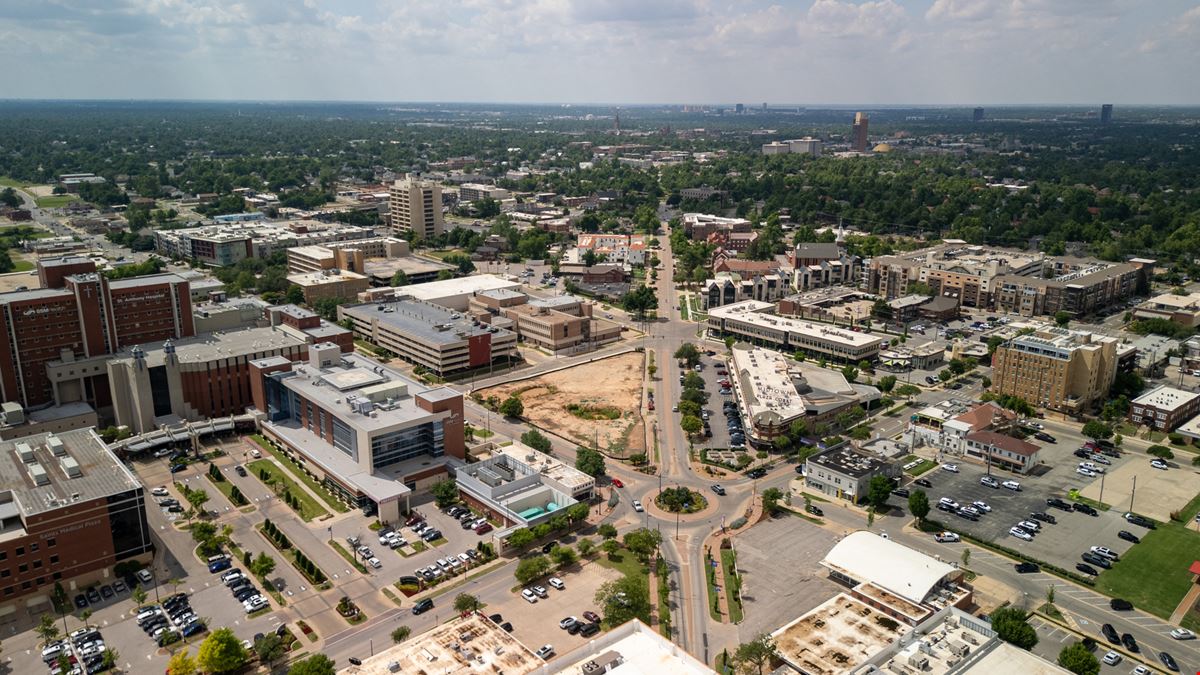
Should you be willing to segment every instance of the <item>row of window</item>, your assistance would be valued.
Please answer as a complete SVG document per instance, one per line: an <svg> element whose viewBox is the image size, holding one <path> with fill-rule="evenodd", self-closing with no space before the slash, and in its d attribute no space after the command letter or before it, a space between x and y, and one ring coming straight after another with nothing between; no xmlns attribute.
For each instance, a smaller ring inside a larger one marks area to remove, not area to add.
<svg viewBox="0 0 1200 675"><path fill-rule="evenodd" d="M18 565L18 574L23 574L29 571L31 564L33 569L39 569L43 567L44 563L41 559L31 561L33 563L22 563ZM0 569L0 578L7 578L11 576L11 567ZM55 554L50 556L48 563L52 566L59 564L59 556Z"/></svg>
<svg viewBox="0 0 1200 675"><path fill-rule="evenodd" d="M14 551L14 556L21 557L26 555L26 546L19 546ZM31 542L28 548L30 553L37 552L40 546L38 542ZM56 547L56 538L48 538L46 541L46 548L52 548ZM8 560L8 551L0 551L0 561Z"/></svg>
<svg viewBox="0 0 1200 675"><path fill-rule="evenodd" d="M21 590L30 590L35 586L40 587L51 581L57 581L62 579L62 572L54 572L48 580L44 575L35 579L36 580L22 582L20 586ZM7 597L15 594L16 590L16 586L8 586L3 589L3 595Z"/></svg>

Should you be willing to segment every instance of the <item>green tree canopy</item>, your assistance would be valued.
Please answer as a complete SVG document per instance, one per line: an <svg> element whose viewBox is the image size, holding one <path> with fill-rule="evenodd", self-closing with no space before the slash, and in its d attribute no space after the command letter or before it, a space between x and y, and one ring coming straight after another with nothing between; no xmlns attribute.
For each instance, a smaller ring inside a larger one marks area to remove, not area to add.
<svg viewBox="0 0 1200 675"><path fill-rule="evenodd" d="M927 494L922 490L914 490L908 497L909 512L923 522L930 511L930 505Z"/></svg>
<svg viewBox="0 0 1200 675"><path fill-rule="evenodd" d="M333 661L324 654L318 653L296 662L289 667L287 675L335 675L335 666Z"/></svg>
<svg viewBox="0 0 1200 675"><path fill-rule="evenodd" d="M581 447L577 449L576 468L592 477L596 477L604 474L605 470L605 456L598 451Z"/></svg>
<svg viewBox="0 0 1200 675"><path fill-rule="evenodd" d="M1032 649L1038 642L1038 637L1036 631L1027 621L1028 614L1023 610L1013 607L1003 607L992 612L990 616L991 625L1000 639L1026 650Z"/></svg>
<svg viewBox="0 0 1200 675"><path fill-rule="evenodd" d="M1100 671L1100 663L1092 652L1081 642L1075 642L1061 649L1057 659L1058 665L1078 675L1098 675Z"/></svg>
<svg viewBox="0 0 1200 675"><path fill-rule="evenodd" d="M513 394L503 401L499 407L499 412L506 417L521 417L524 411L524 407L520 398Z"/></svg>
<svg viewBox="0 0 1200 675"><path fill-rule="evenodd" d="M223 673L235 670L245 664L247 657L246 650L231 629L223 627L211 632L200 645L197 656L197 663L200 668L210 673Z"/></svg>

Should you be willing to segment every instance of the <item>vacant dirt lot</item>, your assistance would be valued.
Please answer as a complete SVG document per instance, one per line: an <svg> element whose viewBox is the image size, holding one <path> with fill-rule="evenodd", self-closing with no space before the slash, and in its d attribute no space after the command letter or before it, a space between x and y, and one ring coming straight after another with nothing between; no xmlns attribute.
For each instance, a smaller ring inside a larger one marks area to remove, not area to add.
<svg viewBox="0 0 1200 675"><path fill-rule="evenodd" d="M598 441L601 449L618 456L645 452L643 425L640 415L643 357L641 353L627 353L550 373L534 378L492 387L478 392L485 397L495 396L502 400L513 394L518 395L524 406L524 416L536 426L589 447ZM621 415L615 419L585 419L568 411L569 405L618 410Z"/></svg>

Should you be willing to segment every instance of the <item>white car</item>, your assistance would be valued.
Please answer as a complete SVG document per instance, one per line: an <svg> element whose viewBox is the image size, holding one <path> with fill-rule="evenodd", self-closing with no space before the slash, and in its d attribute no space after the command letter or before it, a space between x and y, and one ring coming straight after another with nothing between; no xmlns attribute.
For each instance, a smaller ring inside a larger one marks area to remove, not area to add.
<svg viewBox="0 0 1200 675"><path fill-rule="evenodd" d="M559 621L559 627L564 630L569 628L580 621L574 616L569 616Z"/></svg>
<svg viewBox="0 0 1200 675"><path fill-rule="evenodd" d="M565 590L565 585L563 581L557 577L553 577L548 580L548 584L552 587L561 590Z"/></svg>
<svg viewBox="0 0 1200 675"><path fill-rule="evenodd" d="M1077 467L1076 473L1082 476L1087 477L1096 477L1097 473L1087 468L1081 467Z"/></svg>
<svg viewBox="0 0 1200 675"><path fill-rule="evenodd" d="M1194 632L1190 630L1182 628L1176 628L1169 633L1171 637L1176 640L1187 640L1194 639L1196 636Z"/></svg>
<svg viewBox="0 0 1200 675"><path fill-rule="evenodd" d="M1040 524L1035 521L1031 520L1023 520L1018 523L1017 526L1029 532L1033 533L1037 533L1041 529Z"/></svg>
<svg viewBox="0 0 1200 675"><path fill-rule="evenodd" d="M259 610L267 606L267 601L262 595L256 595L246 600L243 604L246 613L249 614Z"/></svg>
<svg viewBox="0 0 1200 675"><path fill-rule="evenodd" d="M169 496L169 491L164 487L160 486L155 488L151 491L151 494L156 497L165 497Z"/></svg>
<svg viewBox="0 0 1200 675"><path fill-rule="evenodd" d="M1021 491L1021 485L1019 482L1012 480L1006 480L1001 485L1005 488L1014 491Z"/></svg>
<svg viewBox="0 0 1200 675"><path fill-rule="evenodd" d="M957 542L961 540L958 534L951 532L941 532L934 535L935 541L943 543Z"/></svg>
<svg viewBox="0 0 1200 675"><path fill-rule="evenodd" d="M632 503L633 507L636 512L643 512L644 508L639 500L634 500Z"/></svg>
<svg viewBox="0 0 1200 675"><path fill-rule="evenodd" d="M1155 459L1150 462L1150 464L1153 468L1163 470L1168 470L1169 466L1166 462L1160 459Z"/></svg>
<svg viewBox="0 0 1200 675"><path fill-rule="evenodd" d="M1025 541L1032 541L1033 539L1032 535L1028 532L1018 527L1013 526L1009 531L1009 534Z"/></svg>
<svg viewBox="0 0 1200 675"><path fill-rule="evenodd" d="M531 589L527 588L522 590L521 594L524 599L531 604L536 603L538 600L537 596Z"/></svg>
<svg viewBox="0 0 1200 675"><path fill-rule="evenodd" d="M947 497L943 497L939 499L939 503L952 509L956 510L959 508L959 504L955 501Z"/></svg>
<svg viewBox="0 0 1200 675"><path fill-rule="evenodd" d="M1122 660L1122 656L1118 653L1114 651L1108 651L1101 660L1106 665L1115 666Z"/></svg>
<svg viewBox="0 0 1200 675"><path fill-rule="evenodd" d="M983 512L991 512L992 508L986 502L980 501L974 501L971 505Z"/></svg>
<svg viewBox="0 0 1200 675"><path fill-rule="evenodd" d="M371 556L373 557L368 558L367 563L373 568L378 569L382 567L381 561L377 557Z"/></svg>
<svg viewBox="0 0 1200 675"><path fill-rule="evenodd" d="M1085 461L1079 463L1079 468L1087 469L1097 474L1105 472L1105 469L1094 463Z"/></svg>
<svg viewBox="0 0 1200 675"><path fill-rule="evenodd" d="M535 653L539 658L546 659L554 655L555 653L554 649L551 645L547 644L537 650Z"/></svg>
<svg viewBox="0 0 1200 675"><path fill-rule="evenodd" d="M989 487L994 488L998 488L1000 484L998 481L990 476L982 476L980 479L980 484Z"/></svg>
<svg viewBox="0 0 1200 675"><path fill-rule="evenodd" d="M941 467L942 470L949 472L955 473L959 473L959 468L957 464L943 464Z"/></svg>
<svg viewBox="0 0 1200 675"><path fill-rule="evenodd" d="M1131 671L1131 675L1152 675L1152 671L1144 665L1138 665Z"/></svg>

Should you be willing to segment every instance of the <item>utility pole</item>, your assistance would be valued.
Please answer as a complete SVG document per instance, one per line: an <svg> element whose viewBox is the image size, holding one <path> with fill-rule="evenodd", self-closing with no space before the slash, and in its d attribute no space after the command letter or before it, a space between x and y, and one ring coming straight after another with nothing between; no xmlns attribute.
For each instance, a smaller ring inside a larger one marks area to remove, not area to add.
<svg viewBox="0 0 1200 675"><path fill-rule="evenodd" d="M1129 510L1132 514L1134 511L1134 499L1136 491L1136 476L1137 475L1133 476L1131 492L1130 501L1130 505Z"/></svg>
<svg viewBox="0 0 1200 675"><path fill-rule="evenodd" d="M1099 499L1100 504L1103 505L1103 498L1104 488L1106 473L1101 473L1101 479Z"/></svg>

